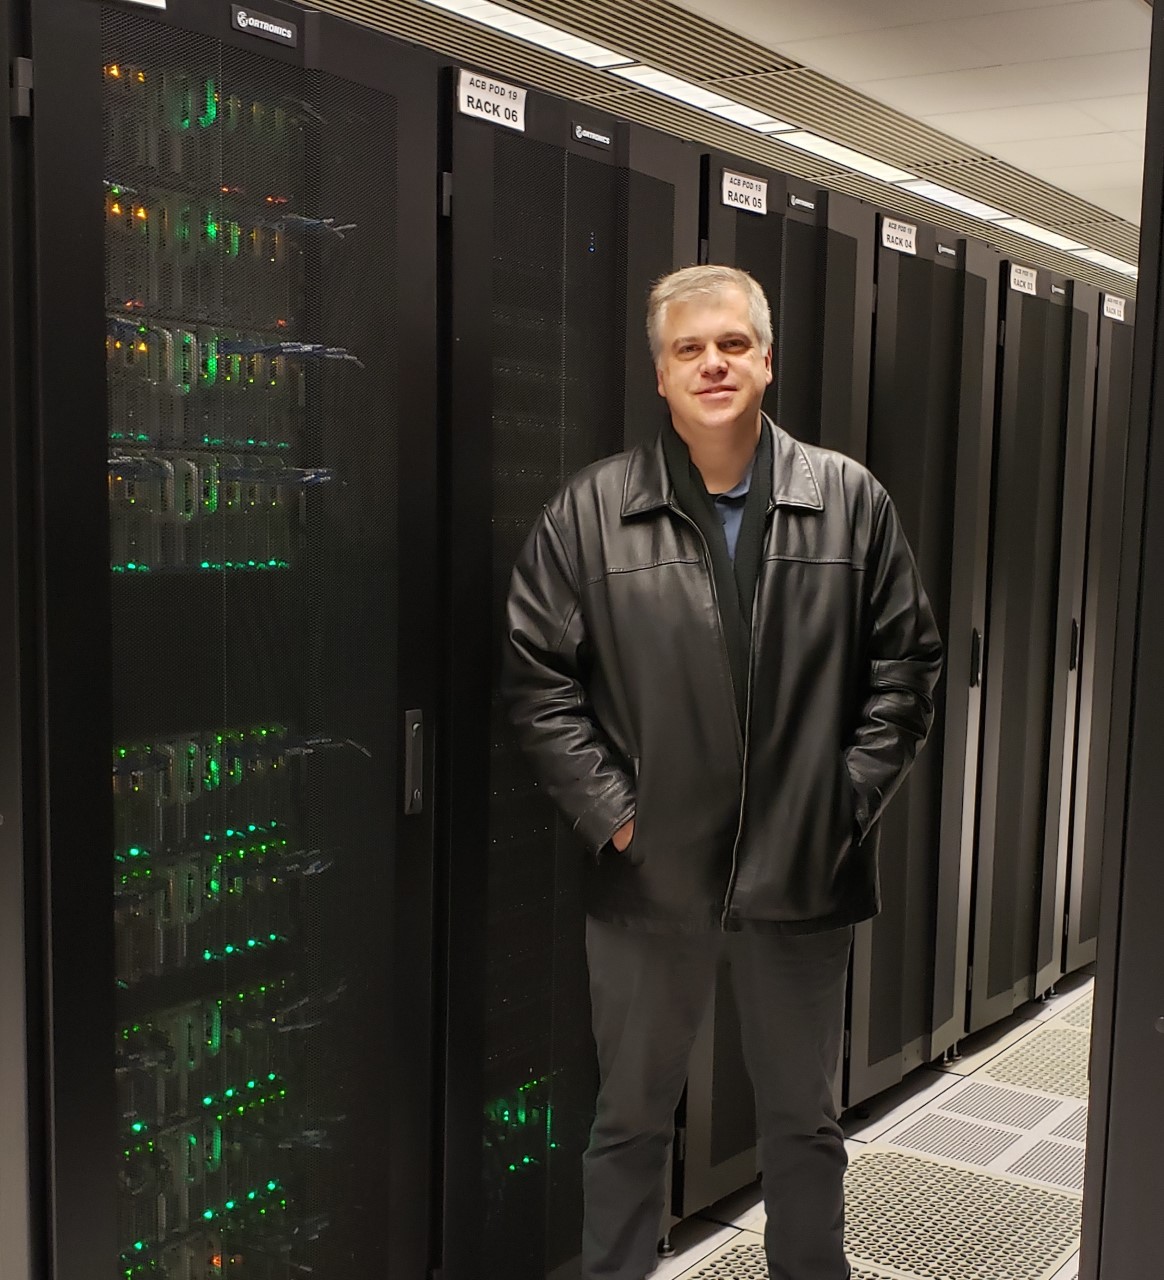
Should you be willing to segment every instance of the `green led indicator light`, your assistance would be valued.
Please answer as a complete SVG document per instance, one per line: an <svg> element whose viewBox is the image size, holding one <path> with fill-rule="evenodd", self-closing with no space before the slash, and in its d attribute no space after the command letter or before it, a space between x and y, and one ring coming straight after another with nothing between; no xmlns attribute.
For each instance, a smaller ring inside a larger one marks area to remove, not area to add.
<svg viewBox="0 0 1164 1280"><path fill-rule="evenodd" d="M207 128L214 123L218 114L218 97L213 80L207 80L205 87L205 109L198 122L201 127Z"/></svg>
<svg viewBox="0 0 1164 1280"><path fill-rule="evenodd" d="M204 1219L208 1221L213 1219L215 1215L213 1210L207 1208L202 1215Z"/></svg>

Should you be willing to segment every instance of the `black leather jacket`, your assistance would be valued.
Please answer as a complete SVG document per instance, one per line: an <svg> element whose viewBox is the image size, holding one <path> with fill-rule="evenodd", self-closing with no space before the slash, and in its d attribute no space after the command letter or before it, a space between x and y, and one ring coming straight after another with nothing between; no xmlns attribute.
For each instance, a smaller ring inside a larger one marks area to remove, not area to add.
<svg viewBox="0 0 1164 1280"><path fill-rule="evenodd" d="M594 464L577 474L546 507L515 565L508 602L503 690L514 726L542 784L593 854L586 908L602 920L679 932L758 919L796 932L838 927L873 916L879 908L875 823L928 733L941 663L941 643L914 561L887 493L866 469L840 454L802 444L774 426L772 491L753 612L748 713L741 732L705 539L676 503L660 442ZM634 815L634 841L622 854L609 838Z"/></svg>

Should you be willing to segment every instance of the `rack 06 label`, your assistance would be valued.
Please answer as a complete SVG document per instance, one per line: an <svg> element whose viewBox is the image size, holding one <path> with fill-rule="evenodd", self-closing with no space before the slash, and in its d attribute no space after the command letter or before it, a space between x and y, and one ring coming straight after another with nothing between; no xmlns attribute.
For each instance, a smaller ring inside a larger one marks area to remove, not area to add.
<svg viewBox="0 0 1164 1280"><path fill-rule="evenodd" d="M495 79L486 75L461 69L458 78L458 110L463 114L522 132L525 131L526 90Z"/></svg>

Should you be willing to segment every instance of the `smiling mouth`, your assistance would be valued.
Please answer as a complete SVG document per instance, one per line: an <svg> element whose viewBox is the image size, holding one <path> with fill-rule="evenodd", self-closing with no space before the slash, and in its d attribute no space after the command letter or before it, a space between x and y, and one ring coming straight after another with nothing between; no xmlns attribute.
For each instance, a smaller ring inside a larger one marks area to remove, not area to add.
<svg viewBox="0 0 1164 1280"><path fill-rule="evenodd" d="M695 394L702 396L714 395L734 392L737 389L733 386L718 386L703 389Z"/></svg>

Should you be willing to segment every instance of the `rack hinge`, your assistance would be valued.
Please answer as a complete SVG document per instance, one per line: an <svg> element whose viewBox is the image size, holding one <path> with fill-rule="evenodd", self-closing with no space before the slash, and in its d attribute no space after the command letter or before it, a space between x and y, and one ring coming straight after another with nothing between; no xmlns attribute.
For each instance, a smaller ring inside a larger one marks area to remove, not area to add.
<svg viewBox="0 0 1164 1280"><path fill-rule="evenodd" d="M452 210L453 176L451 172L442 171L439 176L439 197L440 215L447 218L451 216Z"/></svg>
<svg viewBox="0 0 1164 1280"><path fill-rule="evenodd" d="M845 1060L851 1059L852 1041L852 1034L851 1029L844 1030L844 1040L843 1053Z"/></svg>
<svg viewBox="0 0 1164 1280"><path fill-rule="evenodd" d="M30 118L32 113L33 65L31 58L17 57L12 60L10 71L10 117L15 118Z"/></svg>
<svg viewBox="0 0 1164 1280"><path fill-rule="evenodd" d="M999 349L1004 346L1006 326L1005 319L1001 319L999 324L998 341Z"/></svg>
<svg viewBox="0 0 1164 1280"><path fill-rule="evenodd" d="M686 1159L687 1131L685 1127L678 1127L675 1131L675 1137L674 1139L677 1158L681 1162Z"/></svg>

